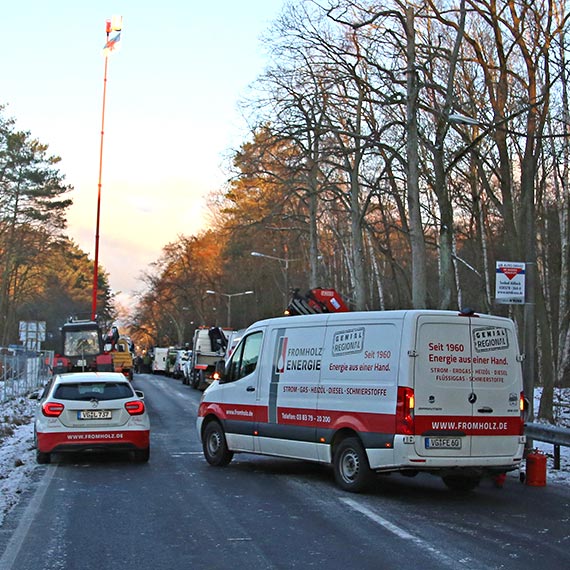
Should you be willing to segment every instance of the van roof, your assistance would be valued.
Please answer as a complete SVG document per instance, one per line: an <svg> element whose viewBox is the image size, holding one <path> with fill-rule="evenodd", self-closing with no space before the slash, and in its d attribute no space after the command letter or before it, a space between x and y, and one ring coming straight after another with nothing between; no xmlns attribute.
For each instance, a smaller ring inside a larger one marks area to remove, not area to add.
<svg viewBox="0 0 570 570"><path fill-rule="evenodd" d="M510 319L500 316L475 313L467 315L463 314L459 311L420 309L407 309L405 310L373 311L363 311L332 313L326 313L307 315L285 316L266 319L254 323L248 327L285 326L290 327L296 324L300 325L350 322L358 321L365 322L384 320L399 321L416 319L421 316L433 316L465 318L467 316L471 316L485 320L490 319L510 322Z"/></svg>

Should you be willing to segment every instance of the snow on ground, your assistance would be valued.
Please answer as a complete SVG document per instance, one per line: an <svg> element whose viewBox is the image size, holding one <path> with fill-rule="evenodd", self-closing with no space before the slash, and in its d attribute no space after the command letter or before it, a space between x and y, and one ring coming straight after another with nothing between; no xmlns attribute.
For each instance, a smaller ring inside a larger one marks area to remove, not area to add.
<svg viewBox="0 0 570 570"><path fill-rule="evenodd" d="M35 459L35 451L33 441L33 416L38 401L21 397L10 402L0 405L0 527L2 524L6 513L16 505L20 496L30 485L32 473L37 466ZM553 445L535 441L534 446L547 454L547 483L570 484L570 448L561 447L561 470L553 470ZM570 389L556 390L555 402L562 405L555 407L558 425L570 428ZM536 389L535 394L535 410L538 410L540 389Z"/></svg>
<svg viewBox="0 0 570 570"><path fill-rule="evenodd" d="M32 420L38 400L31 400L21 397L4 404L0 404L0 527L3 522L5 514L18 502L20 494L29 486L32 472L36 468L35 453L33 442L33 424Z"/></svg>

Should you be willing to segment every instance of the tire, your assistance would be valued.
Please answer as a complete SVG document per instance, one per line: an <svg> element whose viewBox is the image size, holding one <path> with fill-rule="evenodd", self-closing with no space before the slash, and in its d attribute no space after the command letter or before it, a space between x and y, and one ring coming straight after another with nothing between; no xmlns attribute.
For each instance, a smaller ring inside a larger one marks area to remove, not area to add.
<svg viewBox="0 0 570 570"><path fill-rule="evenodd" d="M202 441L203 447L203 451L206 461L211 465L220 467L228 465L232 460L234 453L228 449L224 432L220 424L216 421L211 421L206 427L203 433Z"/></svg>
<svg viewBox="0 0 570 570"><path fill-rule="evenodd" d="M50 464L51 460L51 454L49 453L41 452L38 450L36 450L36 462L39 464Z"/></svg>
<svg viewBox="0 0 570 570"><path fill-rule="evenodd" d="M442 479L446 486L451 490L456 492L465 493L469 492L473 490L479 485L481 478L476 476L454 475L449 475L447 476L443 476Z"/></svg>
<svg viewBox="0 0 570 570"><path fill-rule="evenodd" d="M197 389L198 387L199 378L198 375L198 371L193 369L191 379L191 384L192 388Z"/></svg>
<svg viewBox="0 0 570 570"><path fill-rule="evenodd" d="M364 449L359 439L355 437L350 437L343 440L338 446L334 454L333 462L333 466L336 483L344 490L351 492L361 492L367 489L373 481L373 473L369 466L368 460Z"/></svg>
<svg viewBox="0 0 570 570"><path fill-rule="evenodd" d="M135 462L140 463L145 463L149 461L150 455L150 449L148 446L146 449L140 450L136 450L132 453L134 453L134 458Z"/></svg>

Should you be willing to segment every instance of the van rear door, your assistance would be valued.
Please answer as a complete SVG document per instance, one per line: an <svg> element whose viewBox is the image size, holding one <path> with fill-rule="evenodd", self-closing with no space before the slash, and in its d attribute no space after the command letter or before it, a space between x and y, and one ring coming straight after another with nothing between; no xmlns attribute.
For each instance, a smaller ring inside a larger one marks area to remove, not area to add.
<svg viewBox="0 0 570 570"><path fill-rule="evenodd" d="M417 317L416 339L414 366L415 426L416 435L415 442L416 453L421 456L460 456L469 457L471 453L471 438L463 426L464 422L471 420L473 414L472 395L472 380L470 326L469 317L460 317L450 314L422 314Z"/></svg>
<svg viewBox="0 0 570 570"><path fill-rule="evenodd" d="M475 317L435 314L419 316L417 324L414 373L415 417L416 438L416 452L423 456L466 456L473 457L514 455L517 449L521 423L519 405L522 381L516 338L512 322L507 319L485 316Z"/></svg>

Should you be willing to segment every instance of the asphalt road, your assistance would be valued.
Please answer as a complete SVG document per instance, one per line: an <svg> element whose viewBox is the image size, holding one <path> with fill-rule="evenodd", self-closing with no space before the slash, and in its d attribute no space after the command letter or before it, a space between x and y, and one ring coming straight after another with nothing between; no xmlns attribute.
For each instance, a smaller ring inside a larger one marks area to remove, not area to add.
<svg viewBox="0 0 570 570"><path fill-rule="evenodd" d="M137 375L134 387L144 390L151 417L151 457L148 464L132 463L128 455L55 455L52 465L39 467L33 487L0 528L0 570L89 570L268 569L312 568L351 569L526 569L570 567L570 488L554 484L541 488L524 486L512 475L501 490L486 482L468 496L451 493L439 479L428 475L409 479L398 475L380 476L374 489L366 495L347 494L335 487L330 468L303 462L238 454L227 468L213 468L205 463L194 427L200 393L179 381L161 376Z"/></svg>

